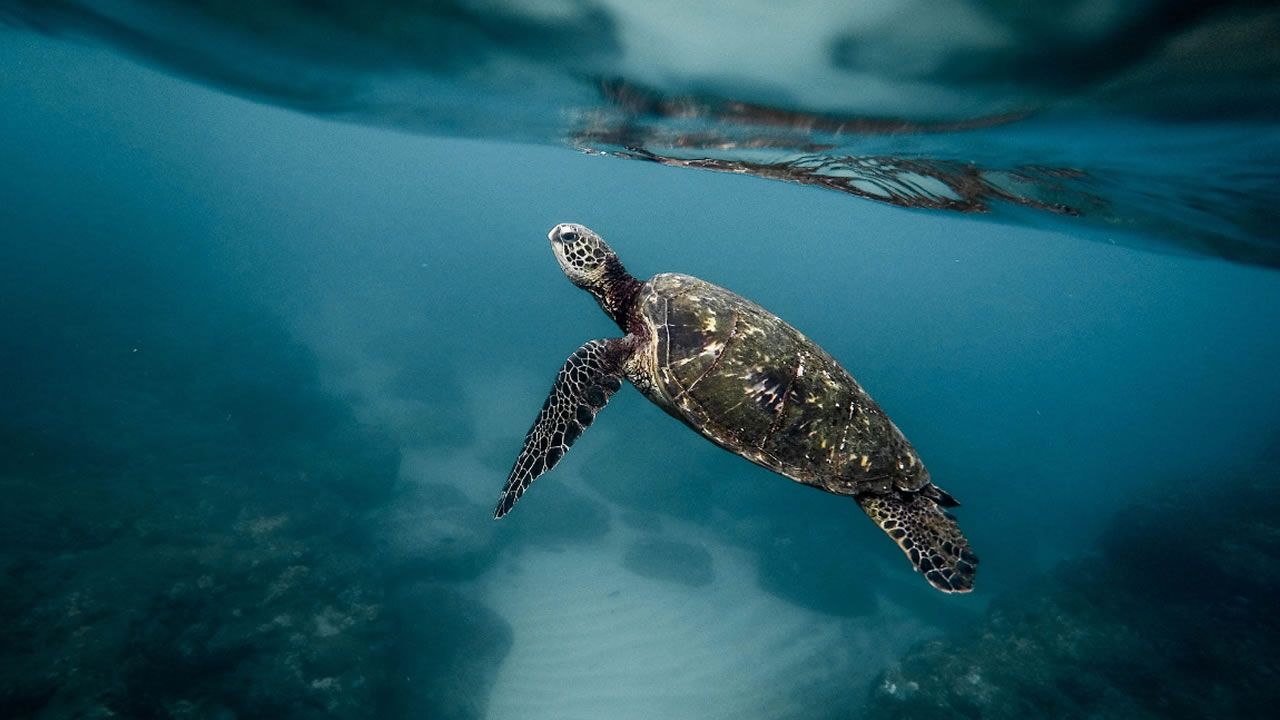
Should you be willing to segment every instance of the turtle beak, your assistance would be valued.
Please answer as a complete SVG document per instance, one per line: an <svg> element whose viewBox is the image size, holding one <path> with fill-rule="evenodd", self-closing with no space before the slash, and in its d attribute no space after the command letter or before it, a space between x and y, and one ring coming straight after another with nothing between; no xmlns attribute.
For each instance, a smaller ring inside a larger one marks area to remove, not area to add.
<svg viewBox="0 0 1280 720"><path fill-rule="evenodd" d="M548 238L553 246L559 246L563 244L562 234L573 229L573 225L566 223L561 223L552 228L548 234Z"/></svg>
<svg viewBox="0 0 1280 720"><path fill-rule="evenodd" d="M551 229L547 235L553 254L563 269L565 265L564 255L565 249L564 241L561 237L561 232L565 225L561 224Z"/></svg>

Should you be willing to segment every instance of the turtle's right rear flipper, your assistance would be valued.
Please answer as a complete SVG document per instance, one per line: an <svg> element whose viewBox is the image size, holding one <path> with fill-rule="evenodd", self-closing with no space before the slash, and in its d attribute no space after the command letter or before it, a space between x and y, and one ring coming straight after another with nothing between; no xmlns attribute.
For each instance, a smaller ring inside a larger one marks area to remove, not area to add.
<svg viewBox="0 0 1280 720"><path fill-rule="evenodd" d="M922 573L927 581L937 589L949 593L963 593L972 590L978 559L959 529L953 516L942 509L938 501L930 496L931 485L920 492L905 492L895 491L881 495L866 494L856 498L865 513L900 546L918 572ZM954 502L943 492L942 497Z"/></svg>

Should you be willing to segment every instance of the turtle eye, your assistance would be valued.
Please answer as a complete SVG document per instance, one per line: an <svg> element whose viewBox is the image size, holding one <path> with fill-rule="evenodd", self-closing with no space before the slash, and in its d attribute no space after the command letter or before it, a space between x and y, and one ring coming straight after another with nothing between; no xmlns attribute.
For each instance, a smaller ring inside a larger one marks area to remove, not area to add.
<svg viewBox="0 0 1280 720"><path fill-rule="evenodd" d="M578 234L573 231L567 231L560 234L560 239L564 242L570 243L575 242L578 238Z"/></svg>

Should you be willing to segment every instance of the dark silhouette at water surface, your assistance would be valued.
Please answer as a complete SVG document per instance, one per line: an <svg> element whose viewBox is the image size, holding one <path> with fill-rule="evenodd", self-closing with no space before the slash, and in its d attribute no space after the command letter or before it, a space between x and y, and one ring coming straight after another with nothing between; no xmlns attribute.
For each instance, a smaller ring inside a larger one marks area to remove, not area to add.
<svg viewBox="0 0 1280 720"><path fill-rule="evenodd" d="M825 6L776 8L777 34L756 41L757 15L727 11L714 18L640 10L644 23L619 14L605 1L563 3L555 14L514 2L367 3L350 0L320 4L288 0L249 4L161 1L143 8L73 0L0 0L0 21L43 32L93 38L176 73L237 93L310 113L439 134L563 144L680 167L718 170L833 189L851 196L915 208L996 214L1007 221L1056 227L1064 216L1104 233L1105 240L1280 266L1280 218L1267 198L1279 196L1280 109L1280 11L1266 3L1165 0L1115 8L1102 18L1086 0L1031 10L989 0L946 0L923 15L911 4L885 5L879 18L863 17L855 5L834 14ZM817 13L799 38L780 29ZM748 49L768 62L735 62ZM827 48L818 62L804 48Z"/></svg>

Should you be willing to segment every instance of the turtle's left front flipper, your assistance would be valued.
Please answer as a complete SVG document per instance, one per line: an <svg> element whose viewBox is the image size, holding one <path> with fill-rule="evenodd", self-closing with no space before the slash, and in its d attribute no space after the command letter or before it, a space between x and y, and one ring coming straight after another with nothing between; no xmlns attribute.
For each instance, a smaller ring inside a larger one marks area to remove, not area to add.
<svg viewBox="0 0 1280 720"><path fill-rule="evenodd" d="M621 385L623 367L633 347L626 337L588 341L570 356L560 370L553 386L535 422L527 434L524 444L505 485L494 515L495 520L506 515L533 481L556 464Z"/></svg>

